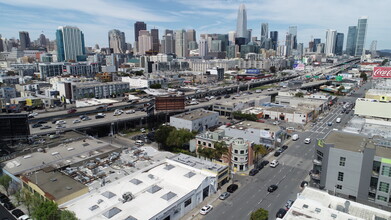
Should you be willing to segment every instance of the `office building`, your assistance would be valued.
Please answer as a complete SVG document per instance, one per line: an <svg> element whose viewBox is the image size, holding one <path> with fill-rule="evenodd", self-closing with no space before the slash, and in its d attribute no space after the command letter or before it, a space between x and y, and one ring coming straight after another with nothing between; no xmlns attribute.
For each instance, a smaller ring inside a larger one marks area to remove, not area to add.
<svg viewBox="0 0 391 220"><path fill-rule="evenodd" d="M163 38L161 42L162 48L162 53L168 54L172 54L175 53L175 40L172 33L167 33L167 34L163 36Z"/></svg>
<svg viewBox="0 0 391 220"><path fill-rule="evenodd" d="M371 42L370 51L370 52L372 56L373 57L377 56L377 50L376 52L377 46L377 42L378 41L374 40Z"/></svg>
<svg viewBox="0 0 391 220"><path fill-rule="evenodd" d="M44 34L40 34L38 41L39 42L39 46L44 47L46 48L48 45L49 38L48 40Z"/></svg>
<svg viewBox="0 0 391 220"><path fill-rule="evenodd" d="M186 34L187 42L196 41L196 31L194 29L190 29L186 31Z"/></svg>
<svg viewBox="0 0 391 220"><path fill-rule="evenodd" d="M320 38L316 38L314 39L313 40L312 51L315 52L317 51L317 45L321 43L321 39Z"/></svg>
<svg viewBox="0 0 391 220"><path fill-rule="evenodd" d="M232 31L228 32L228 37L229 45L234 45L235 44L236 32L235 31Z"/></svg>
<svg viewBox="0 0 391 220"><path fill-rule="evenodd" d="M149 52L152 48L152 37L149 31L145 30L140 30L138 40L138 53L141 55L145 55L148 50Z"/></svg>
<svg viewBox="0 0 391 220"><path fill-rule="evenodd" d="M187 57L189 53L188 48L186 31L184 30L176 30L175 33L175 53L177 56L178 57L183 58Z"/></svg>
<svg viewBox="0 0 391 220"><path fill-rule="evenodd" d="M19 32L20 45L20 49L23 50L24 50L30 47L31 42L30 40L29 33L25 31L20 31L22 32Z"/></svg>
<svg viewBox="0 0 391 220"><path fill-rule="evenodd" d="M220 40L213 40L211 41L210 52L221 52L222 50L222 41Z"/></svg>
<svg viewBox="0 0 391 220"><path fill-rule="evenodd" d="M134 25L134 30L135 42L138 42L139 32L141 30L147 30L147 26L146 23L139 21L137 21Z"/></svg>
<svg viewBox="0 0 391 220"><path fill-rule="evenodd" d="M108 31L108 35L109 47L112 48L114 53L125 53L127 48L126 47L125 35L124 32L122 32L116 29L115 29Z"/></svg>
<svg viewBox="0 0 391 220"><path fill-rule="evenodd" d="M202 38L199 42L199 55L200 57L204 57L207 56L208 52L208 45L207 40L203 39Z"/></svg>
<svg viewBox="0 0 391 220"><path fill-rule="evenodd" d="M357 33L357 26L349 26L348 31L346 47L346 54L352 56L356 55L355 54L356 43Z"/></svg>
<svg viewBox="0 0 391 220"><path fill-rule="evenodd" d="M297 49L297 26L290 26L289 29L289 34L291 34L292 40L291 49Z"/></svg>
<svg viewBox="0 0 391 220"><path fill-rule="evenodd" d="M377 141L380 137L368 138L362 135L335 131L331 131L326 137L315 142L315 152L311 177L321 187L338 196L359 202L375 205L384 210L391 210L390 196L391 174L391 147L384 145L384 141Z"/></svg>
<svg viewBox="0 0 391 220"><path fill-rule="evenodd" d="M325 53L328 56L333 56L335 51L336 35L337 34L336 30L334 30L328 29L326 32Z"/></svg>
<svg viewBox="0 0 391 220"><path fill-rule="evenodd" d="M44 80L48 77L51 77L61 75L63 72L63 63L40 63L39 66L40 78Z"/></svg>
<svg viewBox="0 0 391 220"><path fill-rule="evenodd" d="M244 4L241 4L238 11L237 21L236 38L243 38L247 39L248 37L247 20L247 15L246 11L245 6Z"/></svg>
<svg viewBox="0 0 391 220"><path fill-rule="evenodd" d="M152 52L155 54L159 53L159 33L158 29L151 29L152 45Z"/></svg>
<svg viewBox="0 0 391 220"><path fill-rule="evenodd" d="M65 26L60 26L57 30L56 34L57 50L57 59L59 62L71 60L77 61L79 57L85 55L85 50L84 35L82 31L78 28L77 27Z"/></svg>
<svg viewBox="0 0 391 220"><path fill-rule="evenodd" d="M342 55L343 51L343 50L344 34L342 33L337 33L336 37L335 48L335 55Z"/></svg>
<svg viewBox="0 0 391 220"><path fill-rule="evenodd" d="M260 42L261 44L261 48L265 48L265 44L266 40L268 37L268 23L262 23L261 26L261 40L260 38L261 42Z"/></svg>
<svg viewBox="0 0 391 220"><path fill-rule="evenodd" d="M271 49L276 50L277 50L278 42L278 31L271 31L270 34L271 42L272 46Z"/></svg>
<svg viewBox="0 0 391 220"><path fill-rule="evenodd" d="M293 42L292 41L293 39L292 34L288 33L286 35L285 47L286 45L286 51L285 53L287 57L291 55L292 47Z"/></svg>
<svg viewBox="0 0 391 220"><path fill-rule="evenodd" d="M355 56L360 56L365 55L365 43L367 24L367 17L361 17L358 21L356 39Z"/></svg>

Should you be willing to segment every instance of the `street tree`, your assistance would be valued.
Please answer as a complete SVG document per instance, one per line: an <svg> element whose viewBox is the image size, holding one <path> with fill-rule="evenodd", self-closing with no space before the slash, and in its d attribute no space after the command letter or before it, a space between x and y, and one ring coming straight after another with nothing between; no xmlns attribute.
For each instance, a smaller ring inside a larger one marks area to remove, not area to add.
<svg viewBox="0 0 391 220"><path fill-rule="evenodd" d="M254 143L253 148L255 155L256 164L258 164L258 159L259 155L263 156L267 154L267 148L263 145L259 144L255 144Z"/></svg>
<svg viewBox="0 0 391 220"><path fill-rule="evenodd" d="M262 208L261 208L257 210L256 211L251 213L250 220L268 220L268 211Z"/></svg>
<svg viewBox="0 0 391 220"><path fill-rule="evenodd" d="M9 196L9 187L11 183L12 179L8 175L2 174L4 175L0 176L0 185L2 185L6 192L7 196Z"/></svg>
<svg viewBox="0 0 391 220"><path fill-rule="evenodd" d="M367 81L367 74L363 72L360 74L360 78L364 79L363 80L363 81Z"/></svg>
<svg viewBox="0 0 391 220"><path fill-rule="evenodd" d="M44 220L52 220L59 219L60 211L59 213L58 205L52 201L46 200L44 201L43 201L36 207L35 208L32 213L32 217L35 219Z"/></svg>
<svg viewBox="0 0 391 220"><path fill-rule="evenodd" d="M75 213L71 211L67 210L62 210L60 214L60 220L78 220L78 218L77 218Z"/></svg>
<svg viewBox="0 0 391 220"><path fill-rule="evenodd" d="M166 141L168 137L170 132L176 129L175 127L166 125L162 125L156 130L155 135L155 139L157 143L159 143L164 150L166 147Z"/></svg>
<svg viewBox="0 0 391 220"><path fill-rule="evenodd" d="M295 97L299 97L300 98L304 97L304 93L302 92L297 92L295 95Z"/></svg>
<svg viewBox="0 0 391 220"><path fill-rule="evenodd" d="M189 143L189 141L195 137L195 134L185 129L174 129L169 133L165 145L171 148L171 150L174 148L178 148L182 149L185 144Z"/></svg>

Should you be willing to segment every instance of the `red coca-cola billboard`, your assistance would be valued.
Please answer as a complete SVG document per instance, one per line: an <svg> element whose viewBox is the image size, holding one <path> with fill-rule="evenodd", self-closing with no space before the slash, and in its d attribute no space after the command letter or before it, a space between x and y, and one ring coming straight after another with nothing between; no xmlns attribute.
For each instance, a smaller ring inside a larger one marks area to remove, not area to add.
<svg viewBox="0 0 391 220"><path fill-rule="evenodd" d="M374 67L373 76L372 74L373 78L391 78L391 67Z"/></svg>

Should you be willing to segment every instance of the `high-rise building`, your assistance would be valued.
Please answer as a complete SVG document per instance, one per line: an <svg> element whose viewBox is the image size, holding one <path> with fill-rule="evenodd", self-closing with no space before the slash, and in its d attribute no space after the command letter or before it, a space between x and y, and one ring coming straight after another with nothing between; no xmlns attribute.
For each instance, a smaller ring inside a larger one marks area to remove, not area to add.
<svg viewBox="0 0 391 220"><path fill-rule="evenodd" d="M220 40L212 40L210 48L210 52L221 52L222 50L222 41Z"/></svg>
<svg viewBox="0 0 391 220"><path fill-rule="evenodd" d="M297 49L297 26L290 26L289 28L289 32L291 35L292 39L292 43L291 47L293 47L290 49Z"/></svg>
<svg viewBox="0 0 391 220"><path fill-rule="evenodd" d="M112 48L114 53L125 53L127 48L126 45L125 35L124 32L122 32L116 29L113 29L108 32L109 49L110 48Z"/></svg>
<svg viewBox="0 0 391 220"><path fill-rule="evenodd" d="M241 4L238 11L237 22L236 37L239 38L248 38L247 20L247 15L246 11L245 6L244 4Z"/></svg>
<svg viewBox="0 0 391 220"><path fill-rule="evenodd" d="M266 40L268 37L268 23L262 23L261 26L261 40L260 38L261 42L260 42L261 44L261 48L265 48L265 44Z"/></svg>
<svg viewBox="0 0 391 220"><path fill-rule="evenodd" d="M321 43L321 39L319 38L315 38L313 41L313 52L317 52L317 45Z"/></svg>
<svg viewBox="0 0 391 220"><path fill-rule="evenodd" d="M218 34L217 39L217 40L221 40L221 50L222 52L227 50L227 46L229 45L228 34Z"/></svg>
<svg viewBox="0 0 391 220"><path fill-rule="evenodd" d="M377 56L377 50L376 52L377 48L377 41L375 40L374 39L371 43L370 51L372 56L374 57Z"/></svg>
<svg viewBox="0 0 391 220"><path fill-rule="evenodd" d="M70 26L61 26L57 29L56 33L57 53L58 53L57 60L60 62L64 61L73 60L77 61L79 56L85 55L85 49L84 34L79 28Z"/></svg>
<svg viewBox="0 0 391 220"><path fill-rule="evenodd" d="M187 57L189 53L188 48L186 31L182 29L183 30L176 30L175 33L175 52L177 56L182 58Z"/></svg>
<svg viewBox="0 0 391 220"><path fill-rule="evenodd" d="M39 46L44 47L46 48L47 46L47 42L46 38L44 34L40 34L39 41Z"/></svg>
<svg viewBox="0 0 391 220"><path fill-rule="evenodd" d="M24 50L30 47L31 42L30 40L29 33L25 31L21 31L20 33L19 31L20 47L23 51Z"/></svg>
<svg viewBox="0 0 391 220"><path fill-rule="evenodd" d="M159 53L159 33L158 29L151 29L152 45L152 49L153 53Z"/></svg>
<svg viewBox="0 0 391 220"><path fill-rule="evenodd" d="M163 36L162 45L162 52L166 54L171 54L175 53L175 41L173 37L173 34L169 32L166 32L167 34Z"/></svg>
<svg viewBox="0 0 391 220"><path fill-rule="evenodd" d="M196 31L194 29L190 29L186 31L187 41L187 42L196 41Z"/></svg>
<svg viewBox="0 0 391 220"><path fill-rule="evenodd" d="M141 30L146 30L147 28L147 27L146 23L139 21L137 21L134 25L134 31L135 41L138 42L139 32Z"/></svg>
<svg viewBox="0 0 391 220"><path fill-rule="evenodd" d="M335 48L335 55L342 55L343 51L343 50L344 34L342 33L337 33L336 37Z"/></svg>
<svg viewBox="0 0 391 220"><path fill-rule="evenodd" d="M232 31L228 32L228 37L229 45L234 45L235 44L236 32L235 31Z"/></svg>
<svg viewBox="0 0 391 220"><path fill-rule="evenodd" d="M325 53L325 43L320 43L316 45L318 46L317 47L315 52L318 53Z"/></svg>
<svg viewBox="0 0 391 220"><path fill-rule="evenodd" d="M357 26L349 26L348 31L346 47L346 54L351 55L349 56L354 56L355 54L356 43L357 31Z"/></svg>
<svg viewBox="0 0 391 220"><path fill-rule="evenodd" d="M252 29L248 29L247 32L246 43L249 43L251 39L252 35Z"/></svg>
<svg viewBox="0 0 391 220"><path fill-rule="evenodd" d="M276 50L277 50L278 42L278 31L271 31L270 34L271 41L272 45L271 49Z"/></svg>
<svg viewBox="0 0 391 220"><path fill-rule="evenodd" d="M325 54L328 56L333 56L335 51L335 47L336 37L337 31L335 30L328 29L326 32L325 52Z"/></svg>
<svg viewBox="0 0 391 220"><path fill-rule="evenodd" d="M286 36L285 47L286 45L286 50L285 54L286 56L290 56L291 55L292 47L292 43L293 43L292 41L293 37L292 39L292 35L291 33L287 33Z"/></svg>
<svg viewBox="0 0 391 220"><path fill-rule="evenodd" d="M199 55L200 57L204 57L207 56L208 52L208 44L207 40L202 38L201 40L200 38L199 45Z"/></svg>
<svg viewBox="0 0 391 220"><path fill-rule="evenodd" d="M165 31L165 35L171 34L173 36L174 35L174 31L172 30L166 29Z"/></svg>
<svg viewBox="0 0 391 220"><path fill-rule="evenodd" d="M141 55L145 55L147 51L153 50L152 49L152 37L149 31L145 30L141 30L139 31L138 44L138 49L139 47L138 53Z"/></svg>
<svg viewBox="0 0 391 220"><path fill-rule="evenodd" d="M5 44L2 38L1 33L0 35L0 52L3 52L4 50L4 46Z"/></svg>
<svg viewBox="0 0 391 220"><path fill-rule="evenodd" d="M355 56L360 56L364 54L365 54L365 43L367 24L367 17L362 17L358 19L357 32L356 43L355 52Z"/></svg>

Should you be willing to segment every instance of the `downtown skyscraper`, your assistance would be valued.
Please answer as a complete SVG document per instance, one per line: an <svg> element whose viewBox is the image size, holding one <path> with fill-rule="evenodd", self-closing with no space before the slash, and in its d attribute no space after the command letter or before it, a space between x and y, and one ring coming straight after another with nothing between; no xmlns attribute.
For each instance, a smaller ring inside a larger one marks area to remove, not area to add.
<svg viewBox="0 0 391 220"><path fill-rule="evenodd" d="M261 38L260 40L261 48L265 48L267 46L265 45L267 38L268 40L268 23L262 23L261 26Z"/></svg>
<svg viewBox="0 0 391 220"><path fill-rule="evenodd" d="M349 56L354 56L355 54L356 43L357 33L357 26L349 26L348 31L346 47L346 54L351 55Z"/></svg>
<svg viewBox="0 0 391 220"><path fill-rule="evenodd" d="M134 25L134 32L135 40L135 44L134 44L137 50L139 49L138 46L138 39L140 30L147 30L147 26L146 23L139 21L137 21Z"/></svg>
<svg viewBox="0 0 391 220"><path fill-rule="evenodd" d="M110 30L108 34L109 47L112 48L114 53L125 53L127 48L125 39L125 35L124 32L122 32L116 29L112 29L114 30Z"/></svg>
<svg viewBox="0 0 391 220"><path fill-rule="evenodd" d="M70 26L61 26L57 29L56 33L57 51L58 54L57 59L60 62L64 61L73 60L77 61L78 60L78 56L85 55L85 49L84 34L79 28Z"/></svg>
<svg viewBox="0 0 391 220"><path fill-rule="evenodd" d="M177 57L184 58L188 56L189 54L188 46L187 41L187 35L185 30L176 30L175 33L175 52L177 56Z"/></svg>
<svg viewBox="0 0 391 220"><path fill-rule="evenodd" d="M152 44L152 48L151 48L153 53L155 54L159 53L159 30L155 28L153 29L151 29Z"/></svg>
<svg viewBox="0 0 391 220"><path fill-rule="evenodd" d="M365 43L366 34L367 24L367 17L362 17L358 19L357 31L356 42L355 52L355 56L362 56L364 53L365 55L365 47L364 49Z"/></svg>
<svg viewBox="0 0 391 220"><path fill-rule="evenodd" d="M328 29L326 32L325 53L328 56L333 56L335 51L336 36L337 32L338 31L334 30Z"/></svg>
<svg viewBox="0 0 391 220"><path fill-rule="evenodd" d="M30 40L29 33L25 31L21 31L20 33L19 31L20 47L23 51L24 50L30 47L31 42Z"/></svg>
<svg viewBox="0 0 391 220"><path fill-rule="evenodd" d="M276 50L277 50L278 44L278 31L270 31L271 44L271 46L272 44L271 49Z"/></svg>
<svg viewBox="0 0 391 220"><path fill-rule="evenodd" d="M342 33L338 33L336 34L335 49L335 55L342 55L343 51L343 50L344 34Z"/></svg>
<svg viewBox="0 0 391 220"><path fill-rule="evenodd" d="M237 22L236 37L239 38L243 38L247 39L248 38L247 21L247 15L246 11L245 6L244 4L241 4L238 11Z"/></svg>

